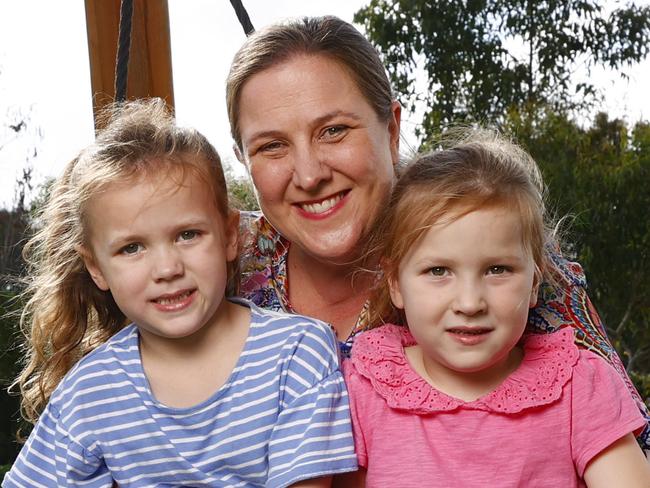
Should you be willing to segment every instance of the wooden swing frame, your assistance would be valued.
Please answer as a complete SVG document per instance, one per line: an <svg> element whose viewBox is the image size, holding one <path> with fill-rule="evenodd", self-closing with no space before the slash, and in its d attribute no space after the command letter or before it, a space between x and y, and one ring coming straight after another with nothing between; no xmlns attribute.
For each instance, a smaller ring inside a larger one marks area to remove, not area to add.
<svg viewBox="0 0 650 488"><path fill-rule="evenodd" d="M150 97L159 97L165 100L170 108L174 110L174 101L169 17L167 0L133 0L133 10L131 32L131 40L126 95L127 99ZM115 79L121 0L85 0L86 18L95 127L97 130L97 112L115 100Z"/></svg>
<svg viewBox="0 0 650 488"><path fill-rule="evenodd" d="M90 63L91 83L95 129L99 129L97 115L104 106L115 101L152 97L162 98L173 111L175 107L174 101L168 0L85 0L86 21ZM255 30L241 0L229 0L246 35L250 35ZM125 25L126 32L119 32ZM126 47L121 44L127 38Z"/></svg>

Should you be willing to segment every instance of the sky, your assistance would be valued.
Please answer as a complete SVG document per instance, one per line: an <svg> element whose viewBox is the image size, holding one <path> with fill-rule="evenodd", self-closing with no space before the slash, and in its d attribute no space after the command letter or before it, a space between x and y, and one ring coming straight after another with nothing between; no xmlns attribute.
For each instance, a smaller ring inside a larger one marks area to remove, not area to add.
<svg viewBox="0 0 650 488"><path fill-rule="evenodd" d="M0 206L10 206L14 199L16 182L26 165L32 165L35 185L60 174L64 165L84 146L92 142L94 136L84 0L0 0L0 122L0 201ZM246 37L228 0L168 0L172 50L172 65L176 113L179 124L194 126L206 135L215 146L226 163L232 166L237 174L243 174L243 168L234 158L225 107L225 80L232 57ZM650 58L626 72L630 81L622 80L617 73L598 71L592 72L592 79L606 94L606 108L611 116L621 117L631 124L641 119L650 120L650 97L646 94L650 83ZM354 12L366 4L367 0L330 0L323 2L300 0L242 0L256 29L285 17L332 14L351 22ZM402 129L407 141L416 142L413 136L416 120L403 120ZM17 134L9 127L24 119L27 123L26 129ZM637 0L636 4L649 4L650 0Z"/></svg>

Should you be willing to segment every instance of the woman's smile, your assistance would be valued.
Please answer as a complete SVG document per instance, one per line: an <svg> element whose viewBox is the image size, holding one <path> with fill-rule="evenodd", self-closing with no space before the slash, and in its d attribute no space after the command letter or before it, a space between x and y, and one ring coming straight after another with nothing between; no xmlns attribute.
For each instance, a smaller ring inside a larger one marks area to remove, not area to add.
<svg viewBox="0 0 650 488"><path fill-rule="evenodd" d="M321 261L336 263L349 262L359 257L361 246L386 202L394 180L394 165L398 160L399 105L395 104L388 120L381 120L359 89L347 70L336 61L320 55L298 55L254 75L243 85L239 115L242 140L242 157L249 170L258 193L261 209L268 220L280 233L306 254Z"/></svg>
<svg viewBox="0 0 650 488"><path fill-rule="evenodd" d="M309 202L302 202L295 204L304 217L314 219L326 218L334 213L344 205L346 201L345 197L349 194L349 189L332 196Z"/></svg>

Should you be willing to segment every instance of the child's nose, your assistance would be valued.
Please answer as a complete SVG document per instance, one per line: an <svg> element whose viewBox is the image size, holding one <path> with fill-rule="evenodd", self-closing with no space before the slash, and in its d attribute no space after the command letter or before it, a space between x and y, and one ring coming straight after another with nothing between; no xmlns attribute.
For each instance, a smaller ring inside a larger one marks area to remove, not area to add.
<svg viewBox="0 0 650 488"><path fill-rule="evenodd" d="M155 281L170 280L182 275L184 270L182 260L177 250L170 248L159 249L154 258L154 261L152 269L152 276Z"/></svg>
<svg viewBox="0 0 650 488"><path fill-rule="evenodd" d="M487 304L485 300L483 290L481 285L469 280L459 284L453 304L454 312L469 315L475 315L485 311L487 307Z"/></svg>

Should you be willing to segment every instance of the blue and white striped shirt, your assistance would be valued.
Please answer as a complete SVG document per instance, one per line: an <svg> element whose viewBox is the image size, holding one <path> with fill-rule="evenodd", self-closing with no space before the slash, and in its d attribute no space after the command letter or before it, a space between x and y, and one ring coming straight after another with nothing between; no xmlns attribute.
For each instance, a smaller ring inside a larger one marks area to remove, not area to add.
<svg viewBox="0 0 650 488"><path fill-rule="evenodd" d="M263 310L247 303L251 309L250 331L238 362L226 383L209 399L191 408L168 408L152 396L140 359L137 328L131 324L81 360L59 385L11 470L4 479L2 487L60 487L64 486L111 487L114 479L120 487L256 487L284 487L301 480L357 469L352 437L347 394L339 368L335 337L327 325L314 319Z"/></svg>

